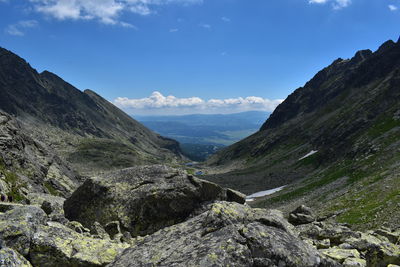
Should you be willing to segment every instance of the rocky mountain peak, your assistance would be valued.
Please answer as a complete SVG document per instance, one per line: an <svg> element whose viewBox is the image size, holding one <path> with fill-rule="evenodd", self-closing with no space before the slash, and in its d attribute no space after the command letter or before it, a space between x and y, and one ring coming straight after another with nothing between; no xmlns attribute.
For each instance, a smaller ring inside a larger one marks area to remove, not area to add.
<svg viewBox="0 0 400 267"><path fill-rule="evenodd" d="M61 151L68 151L65 157L78 164L82 164L82 158L93 160L96 166L90 168L104 167L104 163L98 164L98 153L104 153L106 146L116 158L124 157L118 163L122 162L123 167L128 167L146 162L156 163L162 159L178 160L180 156L180 151L178 143L172 140L163 138L140 124L108 101L92 91L88 90L83 92L53 73L45 70L40 74L23 59L6 49L0 49L0 109L14 116L31 127L31 129L39 138L62 147ZM70 138L70 142L60 141L61 136ZM123 147L126 154L120 152ZM42 137L46 135L46 140Z"/></svg>
<svg viewBox="0 0 400 267"><path fill-rule="evenodd" d="M396 46L398 44L396 43L392 40L389 40L384 43L378 48L377 53L383 53L392 48Z"/></svg>
<svg viewBox="0 0 400 267"><path fill-rule="evenodd" d="M387 69L393 68L400 60L400 46L390 40L380 46L380 47L375 53L370 50L364 50L358 51L352 59L348 60L337 59L329 66L319 72L308 82L302 87L296 90L281 104L275 110L261 128L261 131L276 127L284 123L297 115L304 113L308 113L324 105L333 98L342 92L346 88L354 86L359 86L363 83L367 83L374 79L378 79L387 73ZM378 69L377 65L381 65ZM336 77L336 81L332 80ZM368 78L366 74L369 73Z"/></svg>
<svg viewBox="0 0 400 267"><path fill-rule="evenodd" d="M357 52L356 53L355 55L351 60L356 63L359 63L365 60L370 57L373 53L371 50L367 49L368 50L361 50Z"/></svg>

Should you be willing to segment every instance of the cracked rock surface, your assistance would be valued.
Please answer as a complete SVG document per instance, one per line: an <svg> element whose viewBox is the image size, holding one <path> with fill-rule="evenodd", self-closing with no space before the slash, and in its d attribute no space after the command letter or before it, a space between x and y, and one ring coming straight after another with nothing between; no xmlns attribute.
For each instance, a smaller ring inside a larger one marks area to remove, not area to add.
<svg viewBox="0 0 400 267"><path fill-rule="evenodd" d="M299 239L294 230L293 226L287 222L279 211L259 209L253 209L247 206L228 202L217 202L209 205L205 212L182 223L165 228L149 236L138 238L133 246L126 250L111 263L108 267L145 266L299 266L338 266L333 262L322 257L316 249Z"/></svg>
<svg viewBox="0 0 400 267"><path fill-rule="evenodd" d="M65 214L68 219L81 222L84 227L91 228L96 221L104 227L110 222L119 221L122 233L128 232L134 237L153 233L167 226L182 222L196 209L206 202L218 200L238 201L244 203L244 196L231 190L227 190L213 183L195 178L184 171L160 165L129 168L110 173L102 177L89 179L72 194L64 203Z"/></svg>

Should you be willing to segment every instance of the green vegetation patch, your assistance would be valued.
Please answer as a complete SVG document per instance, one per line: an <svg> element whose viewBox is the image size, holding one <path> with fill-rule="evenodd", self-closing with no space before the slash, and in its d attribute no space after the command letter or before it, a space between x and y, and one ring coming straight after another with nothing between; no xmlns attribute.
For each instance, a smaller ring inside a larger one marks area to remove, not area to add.
<svg viewBox="0 0 400 267"><path fill-rule="evenodd" d="M118 141L106 139L85 139L80 143L75 152L71 153L68 157L68 161L72 163L83 163L90 164L103 169L116 168L123 168L130 167L136 164L138 160L139 156L133 147Z"/></svg>
<svg viewBox="0 0 400 267"><path fill-rule="evenodd" d="M298 161L296 164L295 169L297 169L301 167L308 166L318 167L321 163L322 159L320 155L320 153L316 153L303 159Z"/></svg>
<svg viewBox="0 0 400 267"><path fill-rule="evenodd" d="M26 200L25 196L20 193L20 189L24 187L26 187L26 183L22 183L16 173L7 170L5 165L3 159L0 158L0 172L1 176L3 176L5 181L10 187L10 191L5 193L7 194L7 195L12 197L14 201L19 202Z"/></svg>
<svg viewBox="0 0 400 267"><path fill-rule="evenodd" d="M313 181L302 187L296 189L290 192L285 193L278 196L265 201L258 204L258 206L264 206L268 203L273 203L285 201L294 199L302 196L318 188L333 182L339 179L340 178L347 176L348 170L347 168L340 168L336 170L331 170L334 168L330 168L331 173L328 174L319 179L312 179L316 181Z"/></svg>
<svg viewBox="0 0 400 267"><path fill-rule="evenodd" d="M370 128L367 133L369 136L374 138L378 137L392 129L400 126L400 121L398 120L396 120L392 117L386 117L381 119Z"/></svg>
<svg viewBox="0 0 400 267"><path fill-rule="evenodd" d="M337 209L348 209L347 211L337 217L337 221L344 223L349 223L355 225L364 225L371 222L375 220L378 212L382 210L386 206L391 204L388 203L397 203L396 198L398 199L400 195L400 189L396 189L386 194L382 194L379 190L374 191L370 190L365 190L359 193L354 195L350 198L346 199L342 199Z"/></svg>
<svg viewBox="0 0 400 267"><path fill-rule="evenodd" d="M59 194L58 192L49 181L45 181L43 184L43 185L48 191L51 195L58 196Z"/></svg>

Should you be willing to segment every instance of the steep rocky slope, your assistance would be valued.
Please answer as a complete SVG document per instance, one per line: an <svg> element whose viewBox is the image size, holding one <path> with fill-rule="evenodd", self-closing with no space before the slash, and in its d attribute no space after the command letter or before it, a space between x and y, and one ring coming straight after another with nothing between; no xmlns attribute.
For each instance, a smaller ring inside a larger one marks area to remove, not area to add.
<svg viewBox="0 0 400 267"><path fill-rule="evenodd" d="M14 201L24 201L30 192L38 192L60 195L65 197L70 195L77 187L81 181L80 176L75 172L49 148L44 144L33 139L27 131L12 117L6 113L0 112L0 194L7 195L13 197Z"/></svg>
<svg viewBox="0 0 400 267"><path fill-rule="evenodd" d="M95 171L103 169L126 167L139 164L175 160L180 154L178 143L170 139L164 138L147 129L110 103L92 91L88 90L82 92L52 73L45 71L39 74L26 61L7 50L0 48L0 109L18 118L35 138L50 145L77 168L82 171Z"/></svg>
<svg viewBox="0 0 400 267"><path fill-rule="evenodd" d="M245 193L250 193L289 184L283 191L265 200L254 202L258 206L277 206L290 209L304 200L322 212L340 213L338 220L355 224L361 227L376 227L381 224L397 225L400 214L400 186L399 182L400 138L400 42L387 41L375 52L365 50L357 52L353 58L347 60L337 59L329 66L321 71L303 87L296 90L279 106L256 134L223 150L208 162L218 175L205 177L226 186L230 186Z"/></svg>

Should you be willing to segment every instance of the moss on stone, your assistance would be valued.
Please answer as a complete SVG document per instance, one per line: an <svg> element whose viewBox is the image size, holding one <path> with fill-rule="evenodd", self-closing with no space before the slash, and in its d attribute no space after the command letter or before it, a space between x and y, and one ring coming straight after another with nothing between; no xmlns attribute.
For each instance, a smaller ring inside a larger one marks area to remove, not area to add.
<svg viewBox="0 0 400 267"><path fill-rule="evenodd" d="M49 181L45 181L43 184L43 185L48 191L51 195L55 196L59 196L59 193L53 186Z"/></svg>

